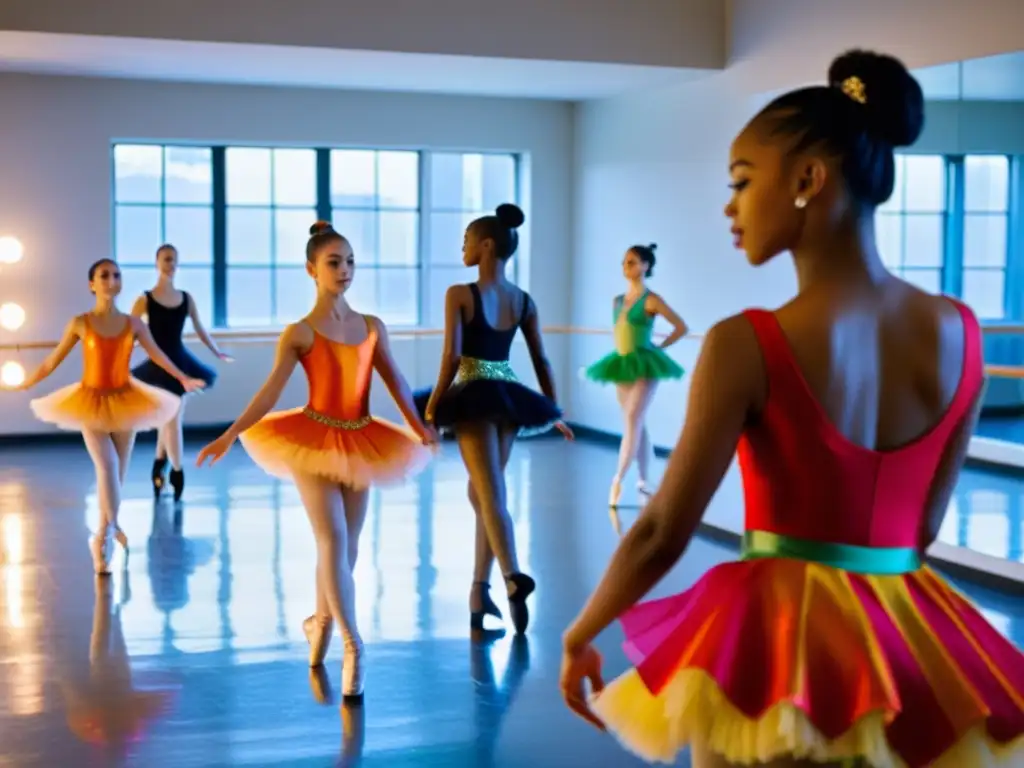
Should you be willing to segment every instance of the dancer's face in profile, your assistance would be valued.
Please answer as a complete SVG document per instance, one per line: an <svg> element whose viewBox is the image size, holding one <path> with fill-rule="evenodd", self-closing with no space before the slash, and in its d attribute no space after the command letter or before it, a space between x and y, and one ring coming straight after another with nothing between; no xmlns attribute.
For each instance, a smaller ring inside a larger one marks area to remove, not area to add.
<svg viewBox="0 0 1024 768"><path fill-rule="evenodd" d="M465 230L463 249L463 262L466 267L475 267L479 264L489 244L493 245L493 241L481 239L473 227L471 226Z"/></svg>
<svg viewBox="0 0 1024 768"><path fill-rule="evenodd" d="M111 300L120 294L122 288L121 277L121 270L115 262L105 261L97 267L89 283L89 288L98 298Z"/></svg>
<svg viewBox="0 0 1024 768"><path fill-rule="evenodd" d="M648 267L633 250L627 250L624 256L622 264L623 272L624 277L628 280L642 280L646 275Z"/></svg>
<svg viewBox="0 0 1024 768"><path fill-rule="evenodd" d="M318 290L334 295L344 294L350 286L354 277L355 267L354 253L348 241L340 237L331 240L323 245L317 253L314 262L306 262L307 271L317 284Z"/></svg>
<svg viewBox="0 0 1024 768"><path fill-rule="evenodd" d="M731 148L729 171L732 196L725 208L725 214L731 221L735 245L744 251L749 262L756 266L765 263L781 252L791 249L797 244L804 224L805 211L796 206L795 201L801 194L803 184L798 174L799 159L788 157L784 143L769 136L754 120L734 141Z"/></svg>
<svg viewBox="0 0 1024 768"><path fill-rule="evenodd" d="M156 257L156 263L159 273L166 278L173 279L176 273L178 262L178 254L175 248L170 247L166 247L159 250Z"/></svg>

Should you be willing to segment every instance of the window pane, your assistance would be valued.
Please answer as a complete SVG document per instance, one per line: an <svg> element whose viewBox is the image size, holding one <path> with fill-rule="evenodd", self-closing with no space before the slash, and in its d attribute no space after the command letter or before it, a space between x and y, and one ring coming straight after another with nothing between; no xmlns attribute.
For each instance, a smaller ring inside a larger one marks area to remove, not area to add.
<svg viewBox="0 0 1024 768"><path fill-rule="evenodd" d="M230 147L226 151L226 191L228 205L243 204L271 205L271 149Z"/></svg>
<svg viewBox="0 0 1024 768"><path fill-rule="evenodd" d="M966 211L987 212L1005 212L1008 206L1009 184L1009 162L1006 156L966 156L965 161L965 207Z"/></svg>
<svg viewBox="0 0 1024 768"><path fill-rule="evenodd" d="M417 208L419 204L419 161L417 152L385 152L378 152L377 161L377 204L381 207Z"/></svg>
<svg viewBox="0 0 1024 768"><path fill-rule="evenodd" d="M1005 279L1003 270L979 270L965 269L963 275L962 298L965 303L971 307L980 318L987 319L1002 319L1004 315L1005 291Z"/></svg>
<svg viewBox="0 0 1024 768"><path fill-rule="evenodd" d="M227 208L227 249L226 260L229 265L256 264L270 264L272 236L271 229L271 211L266 209Z"/></svg>
<svg viewBox="0 0 1024 768"><path fill-rule="evenodd" d="M128 264L148 265L154 270L156 248L162 243L161 210L159 206L117 206L115 216L115 259L123 265Z"/></svg>
<svg viewBox="0 0 1024 768"><path fill-rule="evenodd" d="M479 212L451 213L446 212L431 214L430 248L429 261L433 264L456 266L462 266L462 255L465 231L470 222L486 213Z"/></svg>
<svg viewBox="0 0 1024 768"><path fill-rule="evenodd" d="M180 207L168 206L165 210L165 240L178 248L180 265L193 264L211 265L213 261L213 233L212 210L208 208L194 207Z"/></svg>
<svg viewBox="0 0 1024 768"><path fill-rule="evenodd" d="M275 211L275 250L276 263L302 265L305 261L305 247L309 237L309 228L316 220L316 212L315 207L307 210L300 210L288 209Z"/></svg>
<svg viewBox="0 0 1024 768"><path fill-rule="evenodd" d="M212 151L208 148L176 147L166 147L164 151L165 173L165 203L185 203L208 204L212 202Z"/></svg>
<svg viewBox="0 0 1024 768"><path fill-rule="evenodd" d="M345 296L350 306L357 311L366 314L380 314L377 302L378 269L372 266L360 266L357 256L355 275Z"/></svg>
<svg viewBox="0 0 1024 768"><path fill-rule="evenodd" d="M482 208L488 211L494 211L501 203L514 202L516 198L515 181L515 157L508 155L484 155L482 160L483 166L482 191Z"/></svg>
<svg viewBox="0 0 1024 768"><path fill-rule="evenodd" d="M946 189L945 180L945 159L941 156L907 155L905 159L905 191L904 210L918 212L940 212L945 210Z"/></svg>
<svg viewBox="0 0 1024 768"><path fill-rule="evenodd" d="M213 322L213 272L212 267L194 267L184 266L177 271L176 282L177 287L189 293L195 305L201 320L209 328Z"/></svg>
<svg viewBox="0 0 1024 768"><path fill-rule="evenodd" d="M316 290L314 282L302 267L280 267L276 270L275 279L276 315L275 324L286 324L296 322L310 312L316 300Z"/></svg>
<svg viewBox="0 0 1024 768"><path fill-rule="evenodd" d="M115 202L156 203L162 202L162 160L163 154L161 146L131 145L118 144L114 148L115 184Z"/></svg>
<svg viewBox="0 0 1024 768"><path fill-rule="evenodd" d="M381 264L409 266L415 266L418 262L418 224L419 214L414 212L381 211L378 215L379 223L379 258Z"/></svg>
<svg viewBox="0 0 1024 768"><path fill-rule="evenodd" d="M883 263L891 269L899 266L902 260L903 238L903 218L900 214L884 213L878 213L875 218L877 243Z"/></svg>
<svg viewBox="0 0 1024 768"><path fill-rule="evenodd" d="M964 221L964 251L963 258L965 266L984 266L1005 267L1007 259L1007 219L1006 215L966 214Z"/></svg>
<svg viewBox="0 0 1024 768"><path fill-rule="evenodd" d="M331 205L337 207L354 207L373 208L376 202L376 155L375 151L353 150L331 150Z"/></svg>
<svg viewBox="0 0 1024 768"><path fill-rule="evenodd" d="M257 327L271 324L271 270L267 268L228 268L227 273L227 324L232 327Z"/></svg>
<svg viewBox="0 0 1024 768"><path fill-rule="evenodd" d="M122 289L118 299L118 303L121 309L126 312L130 311L134 302L146 291L151 289L155 284L158 277L154 266L121 266L122 282Z"/></svg>
<svg viewBox="0 0 1024 768"><path fill-rule="evenodd" d="M941 271L937 269L913 269L909 270L905 270L902 275L903 279L923 290L935 294L940 293L941 287Z"/></svg>
<svg viewBox="0 0 1024 768"><path fill-rule="evenodd" d="M877 208L878 211L898 211L902 210L905 173L905 155L895 155L895 176L893 192L889 199Z"/></svg>
<svg viewBox="0 0 1024 768"><path fill-rule="evenodd" d="M332 217L335 230L346 237L352 247L356 264L370 266L377 264L377 218L378 214L374 211L342 210L335 210Z"/></svg>
<svg viewBox="0 0 1024 768"><path fill-rule="evenodd" d="M467 208L477 210L482 206L466 202L466 196L472 197L464 193L466 172L464 168L466 156L461 154L439 153L432 153L430 157L431 167L431 207L438 210L459 211Z"/></svg>
<svg viewBox="0 0 1024 768"><path fill-rule="evenodd" d="M428 327L439 328L444 326L444 299L447 288L453 284L473 282L476 278L476 270L463 267L431 266L426 294L428 305L425 309L423 323Z"/></svg>
<svg viewBox="0 0 1024 768"><path fill-rule="evenodd" d="M386 325L414 326L419 320L418 279L420 270L413 268L403 268L381 269L378 273L378 292L377 312Z"/></svg>
<svg viewBox="0 0 1024 768"><path fill-rule="evenodd" d="M914 266L941 267L943 262L943 217L939 215L909 215L904 218L905 235L904 266Z"/></svg>
<svg viewBox="0 0 1024 768"><path fill-rule="evenodd" d="M274 165L273 169L274 201L275 205L298 205L315 207L317 193L316 150L298 149L274 149L273 154Z"/></svg>

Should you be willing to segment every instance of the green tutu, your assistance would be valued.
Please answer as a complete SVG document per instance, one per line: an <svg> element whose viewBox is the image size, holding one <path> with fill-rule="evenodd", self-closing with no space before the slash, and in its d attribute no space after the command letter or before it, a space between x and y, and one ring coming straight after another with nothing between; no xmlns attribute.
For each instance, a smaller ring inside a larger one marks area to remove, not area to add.
<svg viewBox="0 0 1024 768"><path fill-rule="evenodd" d="M683 375L685 370L662 350L657 348L640 347L629 353L622 355L616 352L608 354L585 369L586 378L603 383L630 383L640 380L680 379Z"/></svg>

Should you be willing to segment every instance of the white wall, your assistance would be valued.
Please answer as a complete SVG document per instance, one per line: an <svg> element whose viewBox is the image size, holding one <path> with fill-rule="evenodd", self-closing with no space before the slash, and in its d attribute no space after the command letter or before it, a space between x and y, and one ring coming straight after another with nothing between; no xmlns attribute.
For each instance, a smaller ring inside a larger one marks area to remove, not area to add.
<svg viewBox="0 0 1024 768"><path fill-rule="evenodd" d="M90 262L112 253L112 175L110 145L114 140L225 141L311 146L324 145L511 151L529 155L527 210L532 267L529 287L549 324L568 324L571 315L563 293L570 274L571 228L572 105L557 102L160 83L0 74L0 102L3 106L0 136L0 233L17 235L25 245L26 259L0 273L0 301L17 301L27 310L27 323L16 335L0 330L0 344L56 339L68 318L90 307L85 272ZM188 405L188 423L223 423L235 417L269 370L273 346L266 344L236 348L237 363L224 367L216 388ZM80 355L75 351L60 371L30 394L0 392L0 435L51 431L34 420L28 407L29 398L78 379ZM399 362L413 386L431 384L435 374L440 340L395 339ZM281 405L300 405L306 392L300 376L296 376ZM383 415L395 416L382 387L376 387L375 408ZM37 364L44 353L22 352L14 355L27 369ZM550 338L551 358L563 369L562 340ZM518 369L531 381L529 362L518 350ZM123 297L123 309L133 299Z"/></svg>

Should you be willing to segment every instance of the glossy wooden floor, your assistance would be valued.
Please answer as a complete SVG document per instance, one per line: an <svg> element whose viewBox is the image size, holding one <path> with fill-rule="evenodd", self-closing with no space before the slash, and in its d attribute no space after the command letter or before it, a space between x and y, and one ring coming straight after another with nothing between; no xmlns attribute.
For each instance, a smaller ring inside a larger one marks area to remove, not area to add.
<svg viewBox="0 0 1024 768"><path fill-rule="evenodd" d="M0 535L3 581L0 605L0 766L331 766L519 766L639 766L609 739L570 716L557 692L560 634L598 579L617 540L605 503L615 452L600 446L541 439L517 446L508 473L509 505L516 522L522 566L539 581L530 632L518 642L509 636L486 646L469 642L467 601L473 531L463 469L450 443L441 459L410 485L373 494L356 575L360 621L368 646L369 670L365 708L356 711L322 703L340 681L340 643L334 643L325 678L310 677L300 622L312 610L314 550L305 515L291 486L272 481L253 466L239 447L215 469L189 471L185 504L153 503L147 478L153 447L141 444L136 451L122 509L122 526L132 541L125 574L98 581L92 577L86 541L97 520L92 471L83 448L71 443L0 449ZM699 540L657 593L677 591L732 553L728 548ZM970 590L988 616L1019 644L1024 640L1024 608L997 594ZM625 668L617 628L601 639L609 676ZM628 526L638 510L625 508L620 523Z"/></svg>

